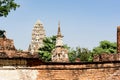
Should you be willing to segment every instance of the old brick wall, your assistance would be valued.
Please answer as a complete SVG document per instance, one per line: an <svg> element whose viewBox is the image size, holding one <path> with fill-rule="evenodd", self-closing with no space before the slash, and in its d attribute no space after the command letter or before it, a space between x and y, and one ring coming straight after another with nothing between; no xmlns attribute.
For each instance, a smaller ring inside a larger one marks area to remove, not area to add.
<svg viewBox="0 0 120 80"><path fill-rule="evenodd" d="M34 68L38 70L38 73L37 80L119 80L120 78L120 61L116 62L104 62L100 63L102 62L94 63L87 63L77 64L79 63L73 64L58 65L54 64L56 65L46 65L36 66L38 67Z"/></svg>
<svg viewBox="0 0 120 80"><path fill-rule="evenodd" d="M23 66L25 67L19 66L1 66L0 69L0 80L119 80L120 78L120 61L114 61L112 62L100 62L84 63L54 63L42 64L38 66Z"/></svg>
<svg viewBox="0 0 120 80"><path fill-rule="evenodd" d="M100 61L98 62L111 61L119 61L120 59L120 53L116 54L112 54L102 53L103 54L95 55L94 54L93 61L93 62L97 62Z"/></svg>
<svg viewBox="0 0 120 80"><path fill-rule="evenodd" d="M113 69L87 69L85 70L40 70L39 71L38 70L39 74L37 78L37 80L120 80L120 69L117 70Z"/></svg>
<svg viewBox="0 0 120 80"><path fill-rule="evenodd" d="M120 26L118 26L117 29L117 53L120 53Z"/></svg>

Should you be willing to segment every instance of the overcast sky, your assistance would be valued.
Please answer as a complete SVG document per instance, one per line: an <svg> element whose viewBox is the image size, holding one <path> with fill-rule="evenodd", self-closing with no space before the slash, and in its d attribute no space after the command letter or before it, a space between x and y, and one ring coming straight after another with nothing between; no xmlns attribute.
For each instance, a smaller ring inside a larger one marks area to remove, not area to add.
<svg viewBox="0 0 120 80"><path fill-rule="evenodd" d="M61 25L61 31L64 36L63 41L64 39L64 44L68 44L69 46L74 47L78 46L83 47L90 49L95 48L93 47L98 46L99 42L103 40L108 40L114 42L116 42L116 29L119 24L120 26L120 0L16 0L17 3L20 4L20 8L17 8L16 11L12 11L6 18L2 17L0 17L0 29L5 30L6 30L7 34L7 37L11 39L14 39L14 43L17 49L21 49L25 50L29 48L28 47L31 41L31 33L34 25L38 19L42 22L46 31L46 35L49 36L56 35L58 26L58 21L60 21Z"/></svg>

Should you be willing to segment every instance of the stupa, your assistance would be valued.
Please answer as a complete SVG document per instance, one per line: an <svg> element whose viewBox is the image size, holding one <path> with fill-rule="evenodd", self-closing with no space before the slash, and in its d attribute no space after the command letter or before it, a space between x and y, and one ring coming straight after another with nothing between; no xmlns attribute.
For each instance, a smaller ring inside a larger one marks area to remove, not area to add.
<svg viewBox="0 0 120 80"><path fill-rule="evenodd" d="M68 54L68 50L63 47L63 40L62 39L63 37L61 33L60 26L60 21L58 24L58 31L56 39L56 42L55 49L52 50L52 62L68 62L69 61Z"/></svg>

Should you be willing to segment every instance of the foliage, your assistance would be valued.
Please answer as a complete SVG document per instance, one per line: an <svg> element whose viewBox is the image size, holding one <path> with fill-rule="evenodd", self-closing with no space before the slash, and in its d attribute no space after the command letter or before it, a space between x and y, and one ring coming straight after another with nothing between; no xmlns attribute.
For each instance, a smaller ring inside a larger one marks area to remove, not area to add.
<svg viewBox="0 0 120 80"><path fill-rule="evenodd" d="M6 37L4 33L7 31L4 30L0 30L0 38L5 38Z"/></svg>
<svg viewBox="0 0 120 80"><path fill-rule="evenodd" d="M14 1L15 0L0 0L0 17L4 16L5 18L11 10L17 10L15 9L21 5L16 4Z"/></svg>
<svg viewBox="0 0 120 80"><path fill-rule="evenodd" d="M80 59L80 61L86 61L90 62L93 61L93 56L94 54L109 53L116 53L117 46L116 43L114 43L104 40L106 41L101 41L99 46L96 47L91 51L86 48L75 47L77 48L75 49L73 49L69 47L66 45L63 46L63 47L68 49L69 50L68 55L70 63L71 62L75 62L76 59ZM46 37L43 41L44 46L43 47L39 49L39 54L41 59L45 61L51 61L51 52L55 47L56 40L56 36L51 36L53 37Z"/></svg>
<svg viewBox="0 0 120 80"><path fill-rule="evenodd" d="M51 56L52 52L51 54L52 50L55 48L56 40L56 36L51 36L53 37L46 37L43 41L44 46L41 48L39 48L39 55L42 60L47 61L51 61ZM66 45L62 46L67 49L68 49L71 48Z"/></svg>
<svg viewBox="0 0 120 80"><path fill-rule="evenodd" d="M91 51L86 48L82 48L78 47L76 49L77 58L80 58L80 61L92 61L92 55Z"/></svg>
<svg viewBox="0 0 120 80"><path fill-rule="evenodd" d="M69 49L68 55L69 59L70 62L74 62L77 57L76 52L74 49Z"/></svg>
<svg viewBox="0 0 120 80"><path fill-rule="evenodd" d="M41 59L45 61L51 61L51 51L55 48L56 36L51 36L53 37L46 37L43 41L44 46L41 48L39 48L39 54Z"/></svg>
<svg viewBox="0 0 120 80"><path fill-rule="evenodd" d="M92 61L93 57L92 59L92 55L91 51L86 48L84 48L76 47L75 51L74 49L70 49L69 54L68 54L70 62L75 62L76 59L80 59L80 61Z"/></svg>
<svg viewBox="0 0 120 80"><path fill-rule="evenodd" d="M117 45L115 42L111 42L106 40L102 41L101 41L99 46L98 46L93 49L93 53L95 54L108 53L116 53Z"/></svg>
<svg viewBox="0 0 120 80"><path fill-rule="evenodd" d="M74 62L75 60L75 59L79 58L81 62L82 61L86 61L90 62L93 61L93 55L95 54L108 53L116 53L117 45L115 42L111 42L106 40L102 41L101 41L99 46L96 47L91 51L86 48L84 48L76 47L76 49L71 51L70 56L70 61ZM72 54L72 58L71 56Z"/></svg>

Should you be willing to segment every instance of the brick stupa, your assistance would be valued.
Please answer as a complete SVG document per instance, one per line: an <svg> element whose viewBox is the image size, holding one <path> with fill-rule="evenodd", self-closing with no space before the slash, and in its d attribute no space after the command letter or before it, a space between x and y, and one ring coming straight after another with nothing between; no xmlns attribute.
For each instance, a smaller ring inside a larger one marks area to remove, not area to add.
<svg viewBox="0 0 120 80"><path fill-rule="evenodd" d="M58 31L56 41L56 46L54 50L53 48L52 55L52 62L68 62L69 61L68 56L68 50L63 47L63 40L62 39L63 37L60 30L60 22L58 25Z"/></svg>

